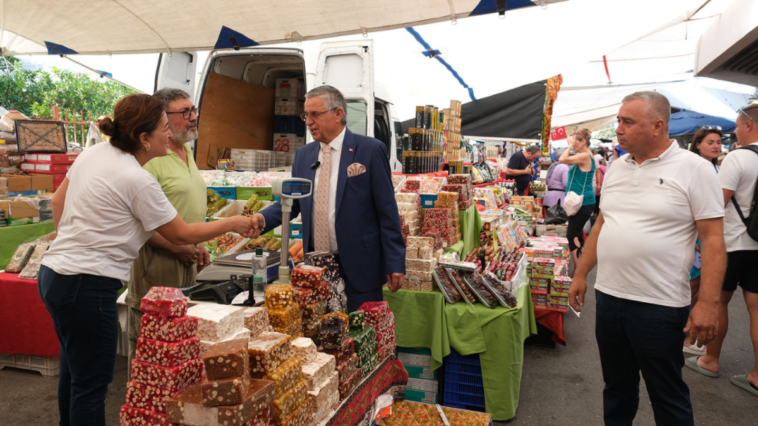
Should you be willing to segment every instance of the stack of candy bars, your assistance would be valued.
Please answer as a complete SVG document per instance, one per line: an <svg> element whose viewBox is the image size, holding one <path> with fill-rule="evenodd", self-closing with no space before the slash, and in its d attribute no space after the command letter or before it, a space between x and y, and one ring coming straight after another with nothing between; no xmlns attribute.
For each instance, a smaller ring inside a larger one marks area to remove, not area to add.
<svg viewBox="0 0 758 426"><path fill-rule="evenodd" d="M170 397L201 380L204 367L199 355L199 340L196 336L198 325L196 318L186 316L188 304L181 291L175 288L153 287L141 301L140 309L144 313L141 324L141 335L137 342L136 355L131 366L131 381L127 383L126 404L121 407L120 416L120 424L124 426L139 425L169 425L166 413L166 404Z"/></svg>
<svg viewBox="0 0 758 426"><path fill-rule="evenodd" d="M212 304L198 304L188 310L188 315L198 318L197 336L200 340L200 356L202 356L208 351L210 347L220 342L241 339L249 340L251 335L250 330L244 327L244 315L243 308L226 305Z"/></svg>
<svg viewBox="0 0 758 426"><path fill-rule="evenodd" d="M303 313L302 318L302 335L317 340L319 333L321 316L326 313L328 300L330 295L330 284L326 279L326 275L333 276L333 273L327 274L327 269L324 267L301 264L293 269L291 276L291 280L293 295L293 299L298 305ZM309 253L310 258L317 263L329 264L327 259ZM333 263L333 258L329 253L330 259Z"/></svg>
<svg viewBox="0 0 758 426"><path fill-rule="evenodd" d="M350 331L348 336L353 339L355 351L358 356L359 367L364 378L370 374L378 364L379 358L377 351L377 346L376 333L373 326L365 324L365 312L361 311L357 311L349 314L349 323Z"/></svg>
<svg viewBox="0 0 758 426"><path fill-rule="evenodd" d="M439 197L433 209L428 209L425 211L424 224L422 231L422 236L429 236L438 235L444 241L443 248L448 247L456 243L460 238L460 234L459 211L455 208L439 207ZM455 193L439 193L442 194L451 194L457 196Z"/></svg>
<svg viewBox="0 0 758 426"><path fill-rule="evenodd" d="M302 363L302 374L308 388L308 397L312 402L315 410L314 423L318 423L334 409L340 400L339 389L339 375L336 369L336 361L334 356L326 353L318 352L313 341L307 338L299 338L292 342L291 357L299 359Z"/></svg>
<svg viewBox="0 0 758 426"><path fill-rule="evenodd" d="M295 337L302 337L302 328L301 313L299 304L294 301L293 290L291 284L273 284L267 286L265 290L265 302L268 309L268 314L269 322L274 331Z"/></svg>
<svg viewBox="0 0 758 426"><path fill-rule="evenodd" d="M442 250L434 251L435 241L433 237L409 237L407 240L406 255L406 272L403 288L407 290L424 291L431 291L434 286L432 280L432 272L437 264L442 253Z"/></svg>
<svg viewBox="0 0 758 426"><path fill-rule="evenodd" d="M394 353L396 346L396 337L394 321L394 313L390 311L388 302L384 301L378 302L365 302L358 310L364 312L364 324L374 327L376 334L376 338L378 350L378 362L382 362L389 356Z"/></svg>
<svg viewBox="0 0 758 426"><path fill-rule="evenodd" d="M327 311L332 312L341 311L346 312L347 298L344 287L344 280L340 277L339 266L331 253L327 252L310 252L305 254L304 259L305 264L311 266L319 267L324 269L323 280L329 283L329 293L327 301Z"/></svg>
<svg viewBox="0 0 758 426"><path fill-rule="evenodd" d="M473 186L470 174L452 174L454 175L449 175L447 179L448 185L460 185L464 188L460 190L446 189L443 186L442 191L457 192L460 194L467 193L468 197L459 195L458 202L458 209L463 210L467 209L473 205Z"/></svg>
<svg viewBox="0 0 758 426"><path fill-rule="evenodd" d="M187 425L206 426L237 425L241 426L256 425L268 425L270 421L270 406L275 396L275 383L269 380L251 379L249 365L248 342L245 338L218 343L210 347L203 358L207 379L172 397L168 402L166 411L170 422Z"/></svg>
<svg viewBox="0 0 758 426"><path fill-rule="evenodd" d="M418 213L419 207L419 195L414 193L397 193L395 196L400 217L402 234L404 239L410 236L416 236L420 235L420 222Z"/></svg>
<svg viewBox="0 0 758 426"><path fill-rule="evenodd" d="M349 319L348 315L342 312L333 312L323 316L321 323L321 346L319 350L333 356L336 361L336 368L339 375L339 387L340 399L343 399L350 394L362 377L362 374L358 364L358 357L355 351L353 339L348 336L349 330Z"/></svg>

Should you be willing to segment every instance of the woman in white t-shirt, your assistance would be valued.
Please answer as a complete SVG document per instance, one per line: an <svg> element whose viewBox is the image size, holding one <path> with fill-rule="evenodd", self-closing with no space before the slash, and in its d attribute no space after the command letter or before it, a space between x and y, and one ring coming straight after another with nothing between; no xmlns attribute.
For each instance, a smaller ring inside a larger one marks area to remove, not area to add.
<svg viewBox="0 0 758 426"><path fill-rule="evenodd" d="M238 216L215 222L190 224L184 222L165 196L157 180L141 167L153 158L167 155L168 140L171 135L162 100L148 95L129 95L115 105L113 119L107 117L98 123L102 132L111 137L110 142L98 144L84 151L73 165L53 198L53 217L58 236L43 258L38 277L38 290L51 315L60 344L60 372L58 399L61 425L105 425L104 403L108 385L112 381L116 354L118 322L116 300L123 283L129 281L131 264L146 241L156 232L172 243L178 245L199 243L231 231L246 235L252 235L252 223L250 218Z"/></svg>

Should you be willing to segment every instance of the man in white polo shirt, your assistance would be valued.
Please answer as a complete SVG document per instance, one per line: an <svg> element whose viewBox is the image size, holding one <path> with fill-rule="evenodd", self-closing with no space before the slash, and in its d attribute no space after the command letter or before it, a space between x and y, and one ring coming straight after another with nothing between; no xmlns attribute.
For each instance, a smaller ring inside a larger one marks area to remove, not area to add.
<svg viewBox="0 0 758 426"><path fill-rule="evenodd" d="M707 345L706 356L687 358L686 366L704 375L711 377L719 377L719 359L728 324L728 305L738 285L743 288L743 294L751 319L751 337L756 360L758 360L758 241L751 238L735 206L735 199L743 217L750 216L749 212L758 179L758 155L748 149L737 149L727 155L722 164L719 174L719 180L723 189L723 200L726 206L726 213L724 221L726 247L728 254L728 264L719 305L719 330L716 339ZM758 147L758 105L752 105L739 112L734 133L742 147ZM751 372L732 377L731 383L753 394L758 396L758 361Z"/></svg>
<svg viewBox="0 0 758 426"><path fill-rule="evenodd" d="M638 409L640 371L645 380L657 425L694 425L689 389L682 379L683 355L681 348L687 332L692 332L702 342L711 342L717 329L719 294L726 264L723 234L723 200L717 176L712 165L693 153L682 149L668 138L670 104L664 96L655 92L638 92L625 97L618 115L619 125L616 131L621 149L629 153L618 159L608 171L604 183L599 216L584 249L584 257L577 269L569 294L569 303L577 312L583 307L587 275L597 263L596 298L596 334L605 385L603 392L605 425L631 425ZM689 269L694 259L697 235L701 240L702 278L698 304L690 311Z"/></svg>

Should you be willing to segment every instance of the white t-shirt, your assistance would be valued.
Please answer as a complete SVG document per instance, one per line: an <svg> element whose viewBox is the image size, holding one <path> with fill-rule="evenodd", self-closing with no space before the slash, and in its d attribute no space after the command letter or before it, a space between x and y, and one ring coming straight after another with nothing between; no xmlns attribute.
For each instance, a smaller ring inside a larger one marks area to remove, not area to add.
<svg viewBox="0 0 758 426"><path fill-rule="evenodd" d="M734 191L734 196L738 203L744 216L748 216L748 212L753 199L756 183L758 179L758 155L745 149L738 149L728 154L723 161L719 173L719 180L723 189ZM747 229L737 213L734 203L730 201L727 206L724 222L725 241L727 252L747 250L758 250L758 241L752 239L747 233ZM758 147L758 142L751 144Z"/></svg>
<svg viewBox="0 0 758 426"><path fill-rule="evenodd" d="M177 213L164 194L156 178L142 168L133 155L124 153L109 143L100 143L84 151L72 166L67 175L69 182L63 214L58 227L58 236L43 257L42 264L63 275L88 274L118 279L125 282L129 281L132 262L137 258L139 250L153 234L155 229L173 220Z"/></svg>
<svg viewBox="0 0 758 426"><path fill-rule="evenodd" d="M620 157L608 171L603 186L600 208L604 218L604 225L600 231L597 249L598 271L595 289L615 297L671 307L690 306L689 271L694 261L697 232L695 221L723 217L724 213L722 192L713 165L695 154L680 148L677 143L673 143L660 157L647 160L640 165L628 154Z"/></svg>

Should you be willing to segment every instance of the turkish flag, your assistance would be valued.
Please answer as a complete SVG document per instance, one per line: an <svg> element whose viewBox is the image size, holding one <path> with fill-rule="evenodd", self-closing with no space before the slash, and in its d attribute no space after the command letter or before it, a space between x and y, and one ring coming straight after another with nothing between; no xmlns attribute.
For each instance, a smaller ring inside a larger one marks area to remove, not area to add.
<svg viewBox="0 0 758 426"><path fill-rule="evenodd" d="M555 129L551 134L551 140L555 141L558 140L567 139L567 135L565 129L566 128L562 126Z"/></svg>

